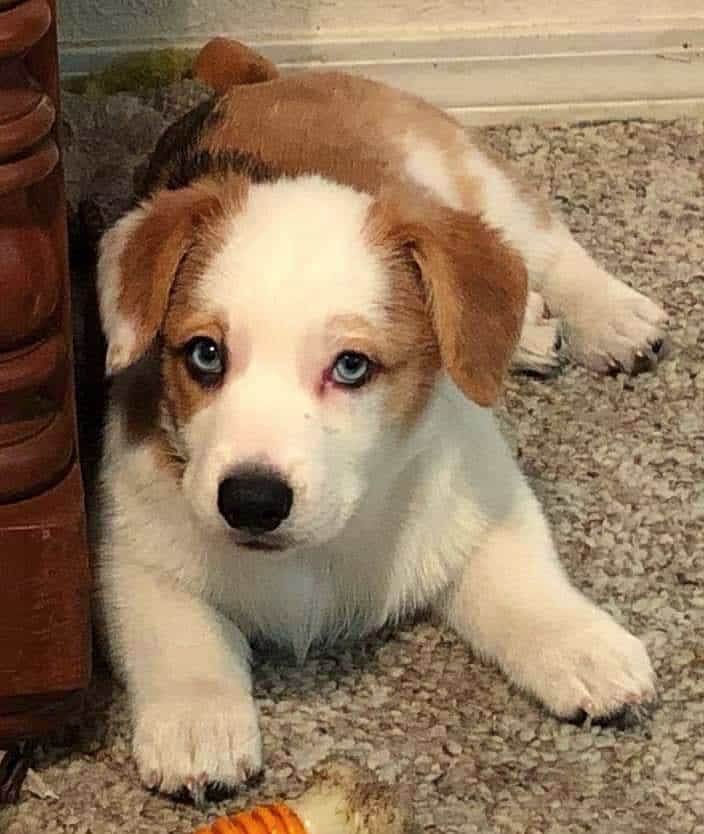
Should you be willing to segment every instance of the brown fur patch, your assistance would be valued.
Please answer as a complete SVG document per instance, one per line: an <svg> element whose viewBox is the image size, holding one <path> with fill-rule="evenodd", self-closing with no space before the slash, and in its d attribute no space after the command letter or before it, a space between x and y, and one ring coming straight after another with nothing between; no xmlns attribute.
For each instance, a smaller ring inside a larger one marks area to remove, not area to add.
<svg viewBox="0 0 704 834"><path fill-rule="evenodd" d="M108 365L113 369L127 366L144 354L154 340L164 320L174 281L187 253L192 250L199 238L213 240L225 214L237 210L246 197L247 181L239 177L231 177L224 184L211 181L204 181L177 191L161 191L148 205L144 218L126 241L119 260L119 312L134 329L136 340L130 356L114 356L108 350Z"/></svg>
<svg viewBox="0 0 704 834"><path fill-rule="evenodd" d="M381 365L382 371L373 383L384 387L385 393L384 417L391 423L409 428L422 411L433 389L433 384L440 366L439 352L425 304L422 288L409 278L406 267L389 258L388 268L391 279L390 295L386 305L386 322L382 331L363 317L351 315L333 317L327 325L333 342L339 342L339 349L359 351Z"/></svg>
<svg viewBox="0 0 704 834"><path fill-rule="evenodd" d="M423 411L432 393L441 365L440 354L422 293L419 288L412 286L406 274L399 270L392 273L392 297L388 305L387 343L395 352L395 361L383 381L386 387L386 412L392 420L409 429Z"/></svg>
<svg viewBox="0 0 704 834"><path fill-rule="evenodd" d="M151 449L157 466L177 480L181 478L185 464L170 442L168 436L160 424L160 411L162 400L162 384L159 359L156 351L152 351L151 355L112 381L112 397L118 408L122 418L127 440L132 445L146 446Z"/></svg>
<svg viewBox="0 0 704 834"><path fill-rule="evenodd" d="M161 390L158 358L155 354L146 358L127 373L116 378L112 384L112 392L115 399L121 403L125 429L130 444L139 445L153 435L158 424Z"/></svg>
<svg viewBox="0 0 704 834"><path fill-rule="evenodd" d="M225 323L202 309L196 295L197 283L202 271L199 258L179 278L175 286L163 328L162 375L164 400L176 428L187 424L195 413L212 401L219 388L205 388L194 379L187 368L184 347L190 340L198 336L211 338L225 351L227 329Z"/></svg>
<svg viewBox="0 0 704 834"><path fill-rule="evenodd" d="M430 356L428 331L421 318L430 322L442 364L455 383L471 399L483 406L490 405L498 397L503 379L519 336L527 298L527 275L522 259L502 241L500 235L474 215L431 204L422 207L403 200L388 201L382 198L371 207L368 222L368 235L371 242L385 251L395 270L395 297L404 299L399 308L404 311L396 318L399 340L420 339L419 350Z"/></svg>
<svg viewBox="0 0 704 834"><path fill-rule="evenodd" d="M162 355L162 362L163 398L174 425L177 429L187 424L198 411L213 401L219 389L215 388L205 388L193 379L186 366L185 358L181 350L173 350L166 345Z"/></svg>
<svg viewBox="0 0 704 834"><path fill-rule="evenodd" d="M379 332L368 319L363 316L355 314L342 314L332 316L326 324L326 337L336 350L351 350L364 353L376 361L387 362L385 347L380 341Z"/></svg>
<svg viewBox="0 0 704 834"><path fill-rule="evenodd" d="M217 389L205 388L193 379L187 368L183 349L190 340L198 336L211 338L224 349L227 337L227 324L210 310L203 309L203 302L198 295L199 282L214 254L223 243L221 223L211 223L201 229L181 267L172 289L166 313L161 327L163 347L161 366L163 394L170 415L177 428L188 422L196 412L212 401ZM226 201L232 203L232 194Z"/></svg>
<svg viewBox="0 0 704 834"><path fill-rule="evenodd" d="M462 130L456 122L421 99L362 78L336 73L309 73L282 77L265 84L233 87L218 105L219 121L203 129L199 142L202 149L214 153L237 149L269 163L287 176L318 174L374 195L385 185L406 181L403 135L407 131L436 144L444 151L451 148L461 151Z"/></svg>
<svg viewBox="0 0 704 834"><path fill-rule="evenodd" d="M264 85L230 87L217 106L218 119L207 124L196 140L199 147L210 153L241 152L272 166L279 174L294 175L317 173L374 195L388 184L405 182L406 187L422 189L409 183L403 139L407 133L435 147L446 158L448 174L459 192L463 210L473 213L480 212L483 191L480 179L467 170L465 154L474 145L515 184L519 193L533 209L539 227L548 228L553 220L548 204L519 171L497 153L475 132L468 133L454 118L421 98L364 78L333 72L315 72L279 77Z"/></svg>

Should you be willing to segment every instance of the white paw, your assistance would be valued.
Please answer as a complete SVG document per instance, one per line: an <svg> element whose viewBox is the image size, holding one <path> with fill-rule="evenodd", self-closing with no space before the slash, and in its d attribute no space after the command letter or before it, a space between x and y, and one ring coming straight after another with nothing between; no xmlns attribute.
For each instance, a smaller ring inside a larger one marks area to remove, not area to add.
<svg viewBox="0 0 704 834"><path fill-rule="evenodd" d="M591 369L605 373L625 372L633 375L653 369L666 353L667 339L665 324L667 316L663 309L645 296L615 279L611 279L607 289L601 297L585 299L582 309L569 318L565 336L571 353L581 362Z"/></svg>
<svg viewBox="0 0 704 834"><path fill-rule="evenodd" d="M548 709L559 717L573 718L582 710L592 718L606 717L616 714L626 705L646 704L656 698L655 675L643 643L620 626L607 614L591 606L585 606L586 611L566 613L533 631L530 636L530 644L517 651L506 669L516 683L542 701Z"/></svg>
<svg viewBox="0 0 704 834"><path fill-rule="evenodd" d="M546 317L544 300L539 293L531 291L528 295L526 312L519 342L512 360L513 371L533 373L542 376L549 376L559 371L564 363L564 355L562 351L561 323L559 319Z"/></svg>
<svg viewBox="0 0 704 834"><path fill-rule="evenodd" d="M185 791L200 802L208 785L231 789L259 771L262 765L261 742L256 706L250 695L239 687L214 681L199 681L191 683L174 685L174 690L147 703L135 705L132 747L140 777L147 787L169 794Z"/></svg>

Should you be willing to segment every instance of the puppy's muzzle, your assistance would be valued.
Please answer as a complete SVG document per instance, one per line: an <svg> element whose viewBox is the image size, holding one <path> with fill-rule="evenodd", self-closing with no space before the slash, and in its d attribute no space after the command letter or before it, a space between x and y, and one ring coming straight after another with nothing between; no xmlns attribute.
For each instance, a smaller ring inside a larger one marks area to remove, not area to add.
<svg viewBox="0 0 704 834"><path fill-rule="evenodd" d="M248 470L238 473L234 473L220 483L218 494L218 509L230 527L245 531L251 535L256 536L273 531L289 516L293 502L293 491L283 479L275 473Z"/></svg>

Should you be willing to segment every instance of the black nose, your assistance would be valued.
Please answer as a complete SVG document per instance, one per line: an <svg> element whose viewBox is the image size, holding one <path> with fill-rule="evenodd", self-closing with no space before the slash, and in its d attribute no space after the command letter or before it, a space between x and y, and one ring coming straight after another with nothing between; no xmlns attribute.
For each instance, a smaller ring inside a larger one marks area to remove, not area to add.
<svg viewBox="0 0 704 834"><path fill-rule="evenodd" d="M293 492L286 482L273 473L250 472L231 476L220 483L218 495L218 510L232 528L245 530L253 535L274 531L289 515L293 500Z"/></svg>

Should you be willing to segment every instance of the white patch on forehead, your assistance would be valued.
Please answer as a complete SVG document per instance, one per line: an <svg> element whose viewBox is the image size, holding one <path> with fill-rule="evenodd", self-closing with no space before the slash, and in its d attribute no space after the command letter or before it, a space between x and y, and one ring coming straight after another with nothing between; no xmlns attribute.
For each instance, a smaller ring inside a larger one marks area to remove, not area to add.
<svg viewBox="0 0 704 834"><path fill-rule="evenodd" d="M415 182L429 190L447 206L456 209L462 209L462 200L445 152L442 147L410 131L403 136L403 147L406 157L405 165L408 176Z"/></svg>
<svg viewBox="0 0 704 834"><path fill-rule="evenodd" d="M386 287L383 266L365 239L363 229L372 197L316 176L309 176L250 186L245 207L229 221L224 234L225 243L212 260L200 284L200 291L204 304L222 310L232 324L244 321L254 338L261 333L268 340L291 336L294 331L321 324L331 316L352 313L366 316L372 321L381 319Z"/></svg>

